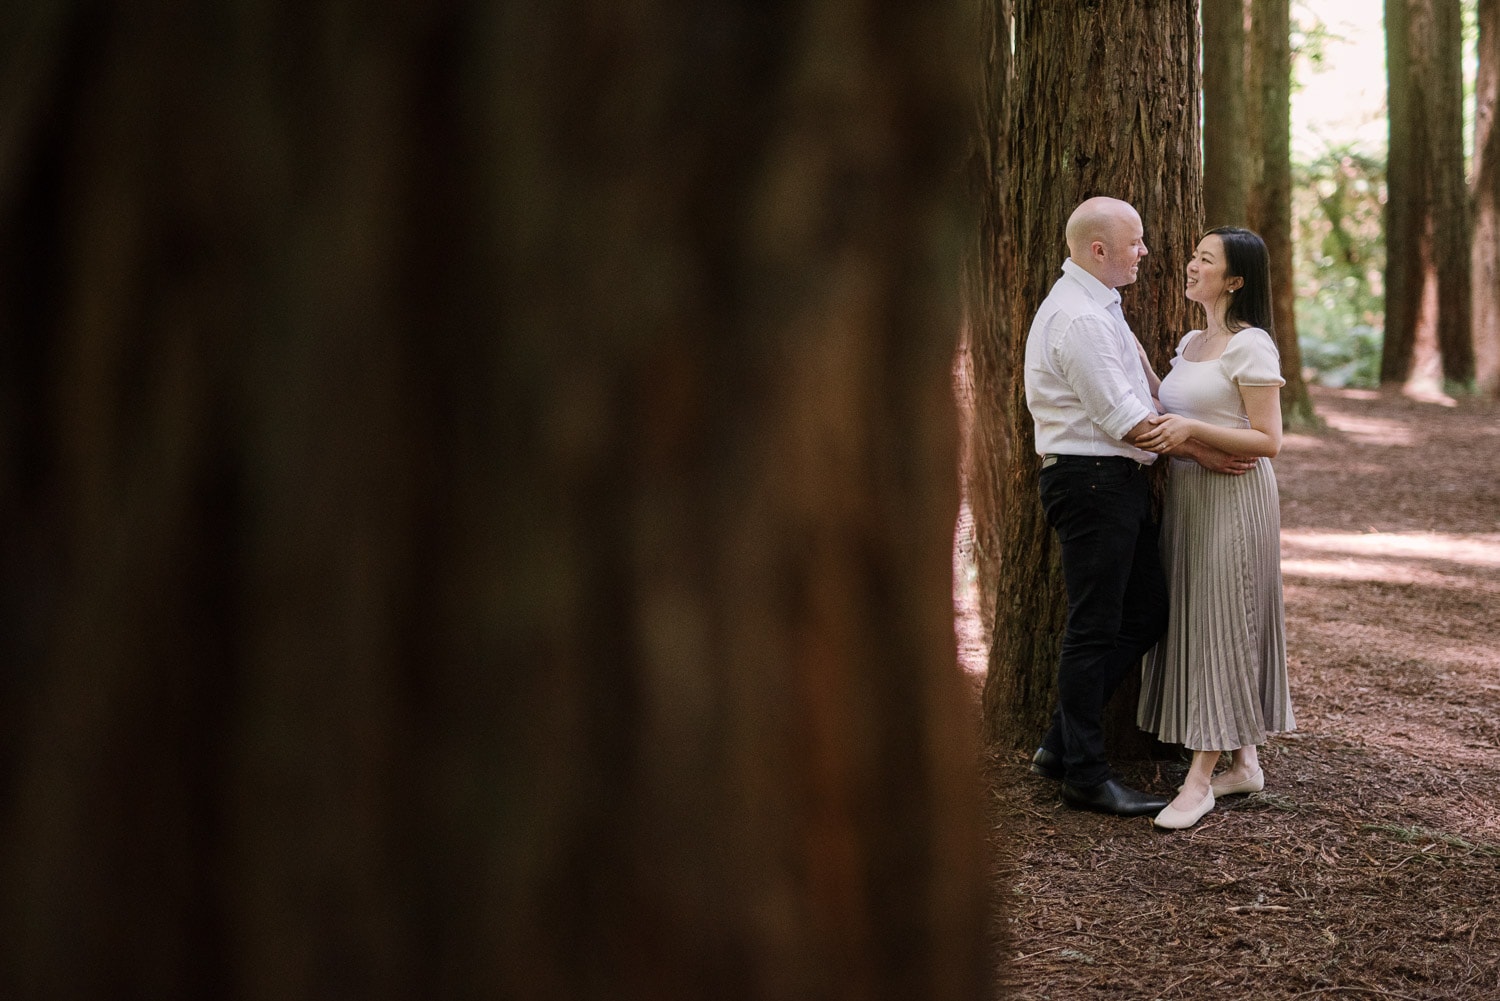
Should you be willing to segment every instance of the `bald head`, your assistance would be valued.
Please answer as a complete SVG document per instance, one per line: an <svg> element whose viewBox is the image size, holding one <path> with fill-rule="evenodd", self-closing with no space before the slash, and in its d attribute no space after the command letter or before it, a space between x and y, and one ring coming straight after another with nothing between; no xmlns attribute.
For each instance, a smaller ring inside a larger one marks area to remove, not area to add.
<svg viewBox="0 0 1500 1001"><path fill-rule="evenodd" d="M1110 241L1119 230L1140 226L1139 216L1129 203L1113 198L1100 196L1087 199L1075 208L1067 223L1066 238L1070 253L1075 258L1088 255L1089 245L1095 241Z"/></svg>
<svg viewBox="0 0 1500 1001"><path fill-rule="evenodd" d="M1140 217L1133 207L1126 202L1113 198L1100 196L1087 199L1074 210L1067 223L1065 234L1071 259L1112 289L1135 281L1139 260L1147 254Z"/></svg>

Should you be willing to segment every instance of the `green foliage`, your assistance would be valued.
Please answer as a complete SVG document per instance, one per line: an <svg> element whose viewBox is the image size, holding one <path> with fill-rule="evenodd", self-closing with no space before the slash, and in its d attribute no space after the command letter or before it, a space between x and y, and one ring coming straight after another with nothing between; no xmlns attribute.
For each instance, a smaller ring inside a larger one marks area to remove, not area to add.
<svg viewBox="0 0 1500 1001"><path fill-rule="evenodd" d="M1302 356L1310 380L1333 386L1373 387L1378 385L1384 306L1383 292L1384 246L1381 215L1385 196L1385 163L1346 145L1331 145L1312 163L1293 163L1293 236L1296 247L1297 323Z"/></svg>
<svg viewBox="0 0 1500 1001"><path fill-rule="evenodd" d="M1332 30L1308 2L1297 2L1292 7L1290 47L1293 66L1305 64L1315 73L1324 67L1328 43L1343 41L1343 37ZM1298 89L1297 75L1294 70L1291 82L1294 91Z"/></svg>

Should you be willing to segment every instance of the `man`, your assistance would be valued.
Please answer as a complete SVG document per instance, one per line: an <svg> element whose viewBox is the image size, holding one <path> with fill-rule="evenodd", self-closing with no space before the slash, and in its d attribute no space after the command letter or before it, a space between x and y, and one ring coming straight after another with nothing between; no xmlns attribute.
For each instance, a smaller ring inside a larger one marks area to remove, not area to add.
<svg viewBox="0 0 1500 1001"><path fill-rule="evenodd" d="M1061 781L1061 796L1068 805L1125 816L1156 814L1169 800L1128 788L1113 777L1105 757L1102 711L1123 678L1166 630L1167 587L1158 551L1158 524L1153 514L1147 468L1157 456L1132 444L1153 426L1156 381L1143 348L1123 318L1118 288L1135 282L1140 262L1148 252L1139 215L1126 201L1095 196L1077 206L1065 227L1069 256L1030 328L1025 351L1025 381L1028 406L1035 422L1036 451L1043 456L1039 491L1048 522L1058 535L1069 608L1058 668L1058 702L1051 725L1033 760L1033 772ZM1243 472L1248 462L1196 445L1180 453L1220 472Z"/></svg>

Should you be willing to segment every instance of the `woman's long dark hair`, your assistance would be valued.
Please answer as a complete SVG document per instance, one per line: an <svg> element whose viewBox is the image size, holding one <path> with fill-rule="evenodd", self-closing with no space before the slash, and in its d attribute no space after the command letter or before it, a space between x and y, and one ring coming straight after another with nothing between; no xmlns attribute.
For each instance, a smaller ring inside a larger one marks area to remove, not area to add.
<svg viewBox="0 0 1500 1001"><path fill-rule="evenodd" d="M1260 327L1275 337L1270 278L1269 254L1263 239L1253 231L1239 227L1225 226L1212 229L1205 235L1219 235L1224 246L1227 276L1241 277L1244 284L1232 294L1226 317L1227 327L1232 331L1251 326Z"/></svg>

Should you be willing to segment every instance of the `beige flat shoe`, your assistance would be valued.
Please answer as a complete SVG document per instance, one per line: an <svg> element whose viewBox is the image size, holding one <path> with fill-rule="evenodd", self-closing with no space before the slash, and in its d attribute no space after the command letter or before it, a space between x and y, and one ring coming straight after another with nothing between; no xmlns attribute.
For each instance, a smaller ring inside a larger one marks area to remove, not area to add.
<svg viewBox="0 0 1500 1001"><path fill-rule="evenodd" d="M1258 768L1253 774L1246 778L1237 782L1229 782L1218 779L1211 780L1211 788L1215 797L1230 795L1260 792L1264 787L1264 776L1263 769Z"/></svg>
<svg viewBox="0 0 1500 1001"><path fill-rule="evenodd" d="M1181 812L1169 805L1153 818L1154 826L1165 829L1176 830L1189 828L1201 820L1215 806L1215 796L1211 790L1196 808Z"/></svg>

